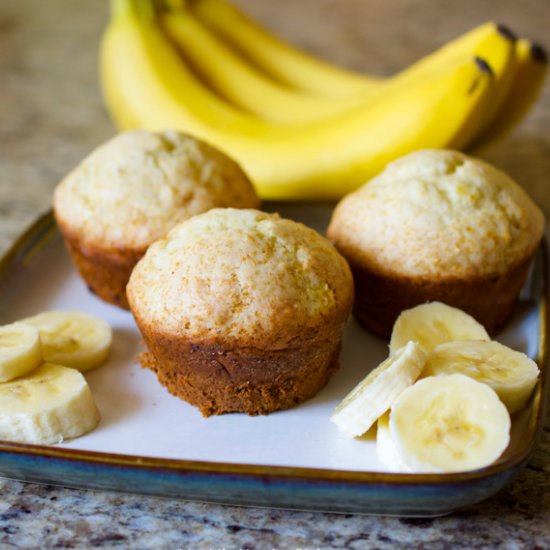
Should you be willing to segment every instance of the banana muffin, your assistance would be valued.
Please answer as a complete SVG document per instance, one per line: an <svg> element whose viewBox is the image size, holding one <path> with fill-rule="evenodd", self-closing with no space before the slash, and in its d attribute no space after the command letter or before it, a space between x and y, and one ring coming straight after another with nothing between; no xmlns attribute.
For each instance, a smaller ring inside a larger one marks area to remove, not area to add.
<svg viewBox="0 0 550 550"><path fill-rule="evenodd" d="M104 300L124 308L128 307L125 290L132 269L150 244L164 235L179 222L215 207L256 208L259 202L252 184L237 164L223 153L205 143L175 131L153 132L138 130L120 134L95 150L56 187L54 195L54 214L73 260L90 289Z"/></svg>
<svg viewBox="0 0 550 550"><path fill-rule="evenodd" d="M544 225L543 214L521 187L505 174L491 165L458 152L445 150L422 150L406 156L390 164L381 174L341 200L334 212L328 231L329 238L350 263L356 286L355 316L364 325L381 336L389 336L393 323L401 311L427 301L440 301L464 310L481 322L490 333L495 333L509 318L527 274L531 260L542 238Z"/></svg>
<svg viewBox="0 0 550 550"><path fill-rule="evenodd" d="M133 271L127 288L130 307L149 350L140 357L142 365L155 371L160 382L173 394L198 407L204 416L232 412L243 412L256 415L291 407L313 396L327 381L338 365L342 336L353 303L353 279L347 263L326 238L302 224L252 209L221 208L194 217L173 228L167 236L152 245Z"/></svg>

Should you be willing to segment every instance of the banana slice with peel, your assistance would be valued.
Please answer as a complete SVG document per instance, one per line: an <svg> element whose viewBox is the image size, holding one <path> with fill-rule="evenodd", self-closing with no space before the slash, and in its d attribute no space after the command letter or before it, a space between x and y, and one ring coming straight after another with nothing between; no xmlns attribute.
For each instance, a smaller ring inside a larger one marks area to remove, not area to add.
<svg viewBox="0 0 550 550"><path fill-rule="evenodd" d="M391 471L401 473L411 473L410 468L404 463L392 437L389 425L390 412L387 412L377 420L377 431L376 444L378 459Z"/></svg>
<svg viewBox="0 0 550 550"><path fill-rule="evenodd" d="M100 416L88 385L82 374L76 370L58 365L44 363L30 373L11 381L0 384L0 439L17 442L35 444L53 444L84 434L97 426Z"/></svg>
<svg viewBox="0 0 550 550"><path fill-rule="evenodd" d="M394 325L390 341L390 356L409 341L415 341L422 345L428 353L438 345L445 342L457 340L480 340L489 341L490 337L484 327L471 316L463 311L440 302L429 302L404 311L399 315Z"/></svg>
<svg viewBox="0 0 550 550"><path fill-rule="evenodd" d="M366 432L382 414L388 410L403 390L415 382L423 369L426 359L426 354L419 344L413 342L409 342L394 354L369 373L366 378L353 389L336 408L331 418L341 432L350 437L360 436Z"/></svg>
<svg viewBox="0 0 550 550"><path fill-rule="evenodd" d="M393 406L390 415L390 431L400 456L405 464L414 472L436 473L466 471L484 467L496 461L509 444L511 420L508 411L493 389L462 374L424 378L403 391Z"/></svg>
<svg viewBox="0 0 550 550"><path fill-rule="evenodd" d="M421 377L448 375L458 373L468 376L493 388L501 400L506 406L511 414L524 407L536 384L539 374L539 369L536 363L525 354L511 349L495 341L455 341L438 345L430 354Z"/></svg>
<svg viewBox="0 0 550 550"><path fill-rule="evenodd" d="M25 374L31 371L42 363L42 355L39 330L36 327L22 322L16 322L11 324L0 327L0 382L4 382Z"/></svg>
<svg viewBox="0 0 550 550"><path fill-rule="evenodd" d="M112 329L104 320L80 312L72 311L47 311L34 316L24 319L25 323L31 324L39 330L42 343L42 352L45 361L71 367L84 372L102 364L108 356L112 340Z"/></svg>

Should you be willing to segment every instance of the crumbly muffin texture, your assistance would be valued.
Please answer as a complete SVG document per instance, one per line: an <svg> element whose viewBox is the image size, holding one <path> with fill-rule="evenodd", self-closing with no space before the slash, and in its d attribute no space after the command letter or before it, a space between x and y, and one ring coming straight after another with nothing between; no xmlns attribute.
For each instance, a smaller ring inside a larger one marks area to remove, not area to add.
<svg viewBox="0 0 550 550"><path fill-rule="evenodd" d="M372 271L383 275L450 280L501 275L531 255L538 245L543 234L544 222L543 214L519 185L504 173L489 164L455 151L435 150L423 150L408 155L389 165L383 173L343 199L337 207L328 230L328 236L343 254Z"/></svg>
<svg viewBox="0 0 550 550"><path fill-rule="evenodd" d="M225 208L212 210L183 222L151 246L132 274L128 287L128 299L139 324L157 327L162 333L205 341L219 340L274 350L291 347L293 338L299 338L300 332L320 325L345 323L353 300L353 281L348 265L329 241L313 230L299 223L257 210Z"/></svg>
<svg viewBox="0 0 550 550"><path fill-rule="evenodd" d="M228 206L253 208L258 206L259 202L252 185L247 177L237 164L223 153L205 143L175 131L153 132L137 130L120 134L94 151L57 186L54 196L54 210L59 221L82 246L100 244L102 248L144 250L150 243L163 236L178 222L214 207Z"/></svg>

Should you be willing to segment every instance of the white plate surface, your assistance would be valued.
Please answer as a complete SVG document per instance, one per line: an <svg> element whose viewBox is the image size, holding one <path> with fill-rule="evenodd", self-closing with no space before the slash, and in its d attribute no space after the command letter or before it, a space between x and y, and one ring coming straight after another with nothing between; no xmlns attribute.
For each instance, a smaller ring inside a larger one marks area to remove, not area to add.
<svg viewBox="0 0 550 550"><path fill-rule="evenodd" d="M60 445L66 448L153 457L248 464L309 467L362 471L387 471L377 458L374 438L369 434L361 440L351 440L341 435L329 419L334 408L347 392L387 356L387 342L372 335L352 321L346 331L341 361L341 369L314 398L292 409L258 417L234 414L203 418L195 408L169 394L158 382L153 373L140 367L136 359L142 348L139 334L131 314L104 303L90 293L74 269L58 234L46 247L28 259L24 268L12 273L0 288L0 323L6 323L49 309L78 309L98 316L109 322L114 330L114 343L110 359L105 365L86 374L102 416L101 424L91 433ZM498 340L535 357L538 352L539 323L536 302L526 297L520 302L516 315ZM277 209L284 215L304 222L323 232L331 210L328 206L294 205L277 205ZM514 432L521 431L522 415L514 420Z"/></svg>

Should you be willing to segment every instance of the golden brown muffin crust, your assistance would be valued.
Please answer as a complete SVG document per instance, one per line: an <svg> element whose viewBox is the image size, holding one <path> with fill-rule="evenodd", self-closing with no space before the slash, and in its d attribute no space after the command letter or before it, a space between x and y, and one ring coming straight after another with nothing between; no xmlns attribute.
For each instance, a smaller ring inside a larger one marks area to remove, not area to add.
<svg viewBox="0 0 550 550"><path fill-rule="evenodd" d="M204 415L239 412L255 415L290 407L314 395L337 367L342 336L353 301L353 280L347 263L324 237L299 223L254 210L216 209L186 221L172 230L167 237L151 246L132 274L127 293L131 309L149 350L142 358L142 364L154 370L159 380L172 393L197 406Z"/></svg>
<svg viewBox="0 0 550 550"><path fill-rule="evenodd" d="M91 244L83 246L79 238L74 235L69 228L65 227L62 221L56 220L64 237L65 243L74 264L87 285L89 290L105 301L124 309L129 309L126 293L126 287L132 271L136 264L146 251L142 249L138 250L126 249L122 250L101 248Z"/></svg>
<svg viewBox="0 0 550 550"><path fill-rule="evenodd" d="M56 187L54 194L54 211L57 222L65 238L72 258L91 290L108 302L128 308L125 290L132 269L150 244L166 234L168 230L181 221L212 208L222 206L257 207L259 202L251 182L237 164L223 153L203 142L176 131L152 132L137 130L120 134L95 150Z"/></svg>
<svg viewBox="0 0 550 550"><path fill-rule="evenodd" d="M198 407L204 416L234 412L242 412L252 415L260 415L295 406L316 394L326 383L331 374L337 370L343 324L296 336L294 348L271 350L235 346L234 341L229 348L216 341L206 342L187 341L155 332L154 327L140 327L150 351L141 354L139 363L155 372L160 382L171 393Z"/></svg>
<svg viewBox="0 0 550 550"><path fill-rule="evenodd" d="M520 186L498 169L484 162L455 151L425 150L410 154L392 163L378 176L344 199L337 205L327 232L330 239L345 256L383 275L439 280L445 278L450 280L502 274L534 253L542 237L544 226L544 215Z"/></svg>
<svg viewBox="0 0 550 550"><path fill-rule="evenodd" d="M216 207L256 208L260 204L253 185L238 164L223 153L206 143L177 131L151 132L144 130L136 130L119 134L95 150L60 182L54 191L54 208L56 214L81 242L108 249L142 249L162 237L176 224L192 216Z"/></svg>
<svg viewBox="0 0 550 550"><path fill-rule="evenodd" d="M354 314L359 321L373 332L382 337L389 337L396 319L402 311L429 301L439 301L467 312L482 324L490 334L496 334L501 329L513 312L519 293L527 275L531 261L530 257L502 275L472 278L468 280L438 280L381 275L359 264L352 265L356 289L356 299L354 305Z"/></svg>
<svg viewBox="0 0 550 550"><path fill-rule="evenodd" d="M543 235L544 221L542 213L521 187L500 171L486 163L455 151L427 150L410 154L389 165L384 172L341 201L336 208L327 232L330 239L349 262L354 276L356 291L355 314L359 321L379 335L389 336L393 323L401 311L425 302L437 300L462 309L474 316L490 333L495 333L510 316L528 272L529 264Z"/></svg>
<svg viewBox="0 0 550 550"><path fill-rule="evenodd" d="M202 340L218 337L227 342L234 340L241 346L244 338L257 348L285 348L300 331L321 326L331 319L346 320L353 297L353 281L347 263L326 238L302 224L255 210L226 208L212 210L178 225L168 235L151 246L132 274L128 288L129 298L133 313L144 323L159 327L165 333Z"/></svg>

